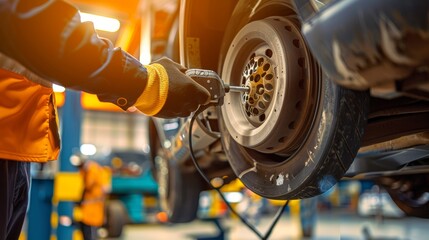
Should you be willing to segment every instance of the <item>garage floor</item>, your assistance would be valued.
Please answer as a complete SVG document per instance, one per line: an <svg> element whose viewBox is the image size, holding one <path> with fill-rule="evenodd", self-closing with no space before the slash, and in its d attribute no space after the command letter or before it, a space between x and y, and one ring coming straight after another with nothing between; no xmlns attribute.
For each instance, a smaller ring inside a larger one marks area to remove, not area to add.
<svg viewBox="0 0 429 240"><path fill-rule="evenodd" d="M318 215L316 230L314 239L321 240L337 239L352 240L364 239L365 240L404 240L427 239L429 220L414 218L380 219L373 217L358 217L351 213L343 212L330 212L328 213L322 213ZM201 221L195 221L189 224L165 225L148 224L144 225L133 225L127 226L121 239L128 240L151 240L155 239L160 240L188 240L197 239L195 235L206 236L216 236L217 230L213 223ZM285 214L280 221L274 230L270 240L294 240L303 239L300 234L300 224L298 218ZM259 239L237 219L231 219L227 220L223 220L222 224L228 227L229 231L226 235L228 240L251 240ZM267 218L262 218L258 228L262 231L266 230L271 220Z"/></svg>

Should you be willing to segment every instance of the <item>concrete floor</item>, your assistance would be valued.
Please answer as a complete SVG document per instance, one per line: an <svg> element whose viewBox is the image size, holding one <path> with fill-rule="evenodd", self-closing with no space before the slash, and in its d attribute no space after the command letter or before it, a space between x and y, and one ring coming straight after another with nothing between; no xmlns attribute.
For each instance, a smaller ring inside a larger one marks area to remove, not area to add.
<svg viewBox="0 0 429 240"><path fill-rule="evenodd" d="M429 239L429 220L415 218L379 219L372 217L359 217L354 214L345 212L327 212L318 214L315 232L315 236L311 239L320 240L340 239L349 240L412 240ZM217 230L213 223L202 221L195 221L189 224L163 225L152 224L140 225L132 225L126 226L124 233L121 239L126 240L189 240L196 239L195 235L216 236ZM270 240L301 240L300 225L299 218L285 214L281 219L271 235ZM229 229L225 239L232 240L249 240L258 239L258 237L248 229L237 219L229 219L227 220L222 220L222 224ZM257 227L261 232L265 232L272 220L265 216Z"/></svg>

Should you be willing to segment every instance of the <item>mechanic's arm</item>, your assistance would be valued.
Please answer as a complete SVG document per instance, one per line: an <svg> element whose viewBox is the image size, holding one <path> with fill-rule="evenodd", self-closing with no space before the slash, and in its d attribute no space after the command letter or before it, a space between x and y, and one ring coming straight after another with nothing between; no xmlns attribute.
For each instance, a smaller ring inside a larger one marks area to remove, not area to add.
<svg viewBox="0 0 429 240"><path fill-rule="evenodd" d="M181 72L182 67L169 60L163 60L156 64L144 66L137 60L119 48L114 48L109 40L99 38L95 31L92 23L88 22L82 23L77 9L65 1L39 0L0 0L0 52L17 61L33 72L47 80L65 87L96 94L101 101L112 102L125 110L134 105L145 114L166 117L186 116L200 104L208 101L209 96L207 91Z"/></svg>

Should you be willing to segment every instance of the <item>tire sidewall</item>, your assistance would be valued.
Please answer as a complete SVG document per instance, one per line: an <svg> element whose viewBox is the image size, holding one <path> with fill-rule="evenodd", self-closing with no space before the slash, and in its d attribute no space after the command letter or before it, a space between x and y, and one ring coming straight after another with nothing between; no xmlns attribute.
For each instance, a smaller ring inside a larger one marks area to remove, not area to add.
<svg viewBox="0 0 429 240"><path fill-rule="evenodd" d="M258 162L249 155L246 149L234 141L226 130L223 121L221 121L221 127L223 134L222 142L229 159L241 159L241 161L230 161L231 166L238 177L241 177L242 182L248 187L258 194L272 198L284 199L284 192L288 192L287 196L294 197L302 190L302 186L309 180L313 181L315 175L318 175L325 165L324 161L327 157L337 123L336 114L341 88L325 78L321 82L322 85L321 90L319 106L315 115L314 124L304 142L292 157L278 164L258 164L261 158L269 159L271 155L260 154ZM316 176L320 181L320 192L324 192L335 184L337 176L322 175Z"/></svg>

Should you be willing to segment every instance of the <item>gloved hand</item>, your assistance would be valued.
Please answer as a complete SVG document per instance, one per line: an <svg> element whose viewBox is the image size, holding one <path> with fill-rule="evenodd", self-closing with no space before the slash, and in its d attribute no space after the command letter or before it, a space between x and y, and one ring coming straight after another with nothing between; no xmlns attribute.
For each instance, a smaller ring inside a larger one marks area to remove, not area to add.
<svg viewBox="0 0 429 240"><path fill-rule="evenodd" d="M146 66L148 73L148 82L144 91L137 101L135 105L139 110L148 115L164 118L184 117L188 116L197 109L200 104L208 103L210 99L210 95L207 90L185 74L186 68L178 64L167 58L162 58Z"/></svg>

